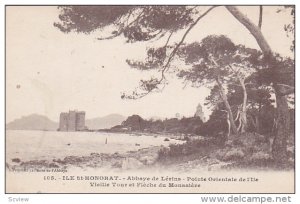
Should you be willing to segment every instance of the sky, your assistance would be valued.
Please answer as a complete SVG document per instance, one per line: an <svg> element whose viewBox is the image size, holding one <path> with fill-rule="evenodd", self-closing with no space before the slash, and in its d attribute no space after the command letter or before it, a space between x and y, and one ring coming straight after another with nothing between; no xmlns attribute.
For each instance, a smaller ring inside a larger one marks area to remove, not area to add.
<svg viewBox="0 0 300 204"><path fill-rule="evenodd" d="M89 35L72 33L65 34L54 27L53 23L58 21L58 9L54 6L25 6L7 6L6 11L6 122L34 113L44 115L55 121L58 121L60 112L64 112L74 109L86 111L86 118L101 117L113 113L117 113L127 116L134 114L138 114L145 118L154 117L175 117L176 113L186 116L191 116L195 113L197 104L203 104L210 90L204 87L194 88L189 85L184 88L183 82L172 76L168 77L169 83L161 93L153 93L139 100L121 100L121 92L129 92L138 86L139 80L149 78L152 73L144 72L130 68L124 60L129 59L144 58L146 47L165 43L166 38L158 42L152 42L128 44L122 36L112 40L100 41L95 39L101 35L100 30ZM226 34L235 44L243 44L249 47L259 49L255 40L245 28L222 6L212 11L196 25L186 38L186 43L198 41L210 34ZM273 50L284 56L293 56L289 49L292 39L287 37L283 29L283 25L290 22L291 18L288 12L277 13L277 7L265 6L263 20L262 32ZM258 22L258 6L240 7L238 8L254 22ZM184 31L180 31L172 37L171 42L178 42ZM206 118L210 112L207 108L203 107Z"/></svg>

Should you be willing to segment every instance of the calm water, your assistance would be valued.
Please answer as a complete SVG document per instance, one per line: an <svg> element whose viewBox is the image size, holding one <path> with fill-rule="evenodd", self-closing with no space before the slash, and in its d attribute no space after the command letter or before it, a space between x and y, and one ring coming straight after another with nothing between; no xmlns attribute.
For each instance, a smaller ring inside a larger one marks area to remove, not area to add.
<svg viewBox="0 0 300 204"><path fill-rule="evenodd" d="M90 153L124 153L128 151L132 151L152 146L158 146L162 145L167 146L171 143L183 143L181 141L170 139L170 141L164 141L165 137L144 136L140 136L125 134L113 133L91 132L65 132L43 131L12 130L11 130L6 131L6 155L8 163L13 158L19 158L23 161L26 161L36 159L43 159L47 160L55 158L60 158L62 159L67 156L83 156L90 155ZM105 144L106 138L107 140L107 144ZM139 143L139 146L135 145Z"/></svg>

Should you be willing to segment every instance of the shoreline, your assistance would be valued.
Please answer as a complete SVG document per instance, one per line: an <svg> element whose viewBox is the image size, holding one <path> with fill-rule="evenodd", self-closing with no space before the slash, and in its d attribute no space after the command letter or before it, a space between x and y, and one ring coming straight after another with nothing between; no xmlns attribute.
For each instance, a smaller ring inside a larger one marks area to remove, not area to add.
<svg viewBox="0 0 300 204"><path fill-rule="evenodd" d="M10 162L6 161L6 169L11 172L21 172L23 171L28 172L39 171L43 172L46 169L69 169L78 167L84 169L91 168L100 169L98 168L111 169L123 169L123 170L144 168L148 167L156 162L158 157L158 153L164 146L150 146L152 147L142 148L136 151L129 151L121 154L116 152L111 154L107 153L91 153L87 156L67 156L63 158L53 159L39 159L23 161L18 158L13 158Z"/></svg>

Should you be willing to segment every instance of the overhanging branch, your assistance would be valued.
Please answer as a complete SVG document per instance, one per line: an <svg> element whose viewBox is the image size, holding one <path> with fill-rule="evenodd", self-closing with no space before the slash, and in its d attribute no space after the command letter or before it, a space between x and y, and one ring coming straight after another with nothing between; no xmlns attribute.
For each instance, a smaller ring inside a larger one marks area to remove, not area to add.
<svg viewBox="0 0 300 204"><path fill-rule="evenodd" d="M188 34L196 24L212 10L219 6L212 6L195 20L189 27L185 32L182 37L180 41L175 47L172 51L167 60L166 64L162 67L161 76L160 81L159 79L155 87L155 88L152 89L146 92L142 93L138 96L133 98L134 97L128 97L131 99L138 99L143 97L147 95L153 91L154 89L158 89L157 85L161 84L165 79L165 72L168 70L170 63L176 54L179 48L183 43ZM167 40L166 46L168 44L170 39L172 35L172 33L171 33Z"/></svg>
<svg viewBox="0 0 300 204"><path fill-rule="evenodd" d="M269 45L263 35L259 27L252 23L252 21L246 16L242 13L234 6L226 6L227 10L242 24L249 30L249 32L253 35L261 49L265 56L265 57L269 57L272 55L272 51Z"/></svg>
<svg viewBox="0 0 300 204"><path fill-rule="evenodd" d="M168 59L166 64L163 67L162 71L161 78L160 82L162 82L165 78L164 74L167 70L171 61L177 52L180 46L181 46L185 39L188 34L197 23L212 10L219 6L213 6L210 8L196 19L190 26L186 31L182 37L181 41L177 44L171 53Z"/></svg>
<svg viewBox="0 0 300 204"><path fill-rule="evenodd" d="M132 14L132 13L131 11L129 16L128 14L127 20L127 24L125 28L124 27L119 29L120 30L114 32L116 33L112 35L107 37L97 38L99 40L109 40L119 36L125 31L125 29L129 27L135 23L137 23L140 19L142 15L143 13L144 15L144 10L146 9L142 9L142 10L134 20L128 24L128 21L130 17Z"/></svg>

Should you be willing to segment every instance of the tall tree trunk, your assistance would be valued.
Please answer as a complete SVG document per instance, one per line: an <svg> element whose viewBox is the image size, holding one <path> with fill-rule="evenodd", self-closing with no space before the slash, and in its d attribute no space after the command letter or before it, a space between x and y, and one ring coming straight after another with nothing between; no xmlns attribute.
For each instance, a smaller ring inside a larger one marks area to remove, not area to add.
<svg viewBox="0 0 300 204"><path fill-rule="evenodd" d="M281 162L285 158L287 157L287 147L286 138L289 131L289 126L288 122L290 118L287 107L287 100L285 96L281 94L279 88L273 85L275 91L277 108L277 118L278 122L277 133L275 136L273 145L272 150L273 154L273 158L277 161ZM271 69L276 69L273 63L274 61L272 51L269 45L265 39L259 27L254 24L249 18L243 14L234 6L226 6L227 10L242 24L246 27L256 40L262 51L266 60L267 60L269 64Z"/></svg>
<svg viewBox="0 0 300 204"><path fill-rule="evenodd" d="M262 22L263 10L263 6L261 6L263 5L259 6L259 19L258 26L260 30L262 26Z"/></svg>
<svg viewBox="0 0 300 204"><path fill-rule="evenodd" d="M245 85L244 80L243 78L239 77L239 81L242 87L243 93L243 98L242 109L240 113L241 121L241 131L242 133L246 132L247 124L247 93Z"/></svg>
<svg viewBox="0 0 300 204"><path fill-rule="evenodd" d="M231 125L229 117L229 113L227 111L226 118L228 128L227 137L228 138L229 138L231 133L231 127L230 123Z"/></svg>
<svg viewBox="0 0 300 204"><path fill-rule="evenodd" d="M275 132L276 130L276 136L273 141L272 152L273 158L282 163L283 162L287 160L287 140L289 133L290 119L287 100L285 95L283 95L279 93L276 94L277 113L277 117L276 122L277 126ZM275 85L276 89L275 90L276 93L278 91L278 87Z"/></svg>
<svg viewBox="0 0 300 204"><path fill-rule="evenodd" d="M255 123L256 125L255 124L256 130L256 131L259 135L260 133L260 113L257 113L259 114L255 116Z"/></svg>
<svg viewBox="0 0 300 204"><path fill-rule="evenodd" d="M259 104L258 111L258 115L256 117L256 132L260 134L260 133L261 127L260 129L261 125L261 115L262 103L262 99L260 99Z"/></svg>
<svg viewBox="0 0 300 204"><path fill-rule="evenodd" d="M219 78L217 76L216 81L217 82L219 89L220 95L223 101L228 114L231 127L232 130L234 134L237 134L238 132L236 125L234 121L234 120L231 108L229 104L227 96L221 82Z"/></svg>

